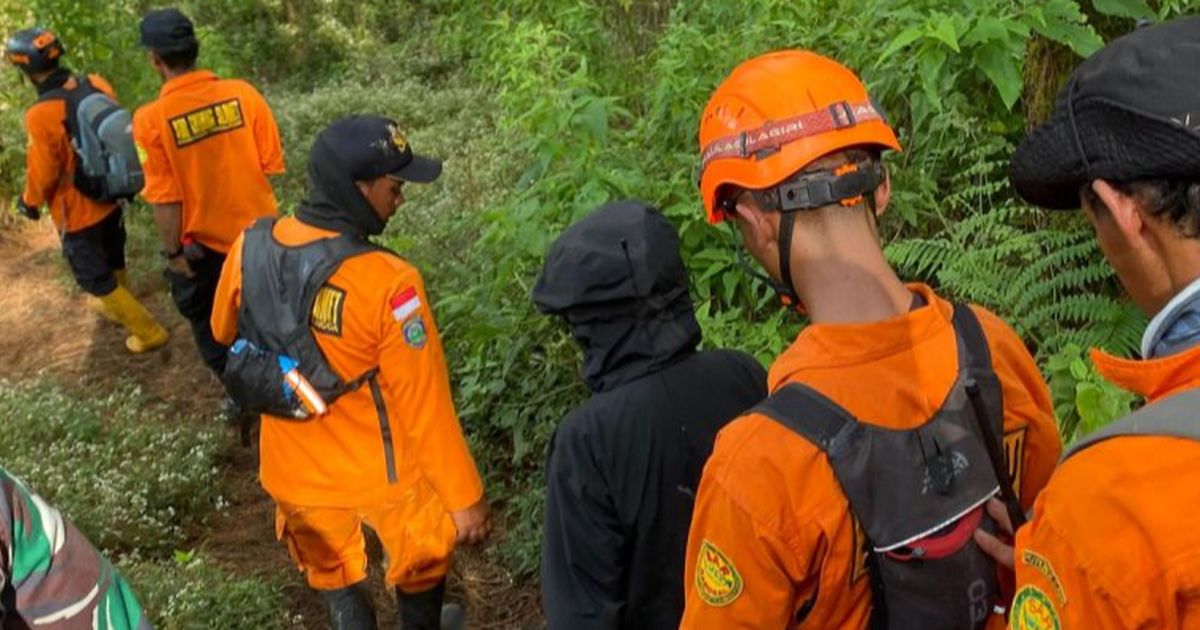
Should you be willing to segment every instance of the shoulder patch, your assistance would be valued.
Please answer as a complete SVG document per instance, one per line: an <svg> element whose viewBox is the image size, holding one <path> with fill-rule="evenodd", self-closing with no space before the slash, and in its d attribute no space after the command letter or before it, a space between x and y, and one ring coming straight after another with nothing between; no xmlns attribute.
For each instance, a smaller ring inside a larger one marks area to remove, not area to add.
<svg viewBox="0 0 1200 630"><path fill-rule="evenodd" d="M1024 550L1022 553L1022 563L1038 572L1047 582L1053 591L1060 605L1065 606L1067 602L1066 594L1061 582L1058 577L1049 560L1037 553L1030 550Z"/></svg>
<svg viewBox="0 0 1200 630"><path fill-rule="evenodd" d="M700 548L695 577L695 583L698 594L703 601L711 606L722 607L734 602L741 595L743 588L743 581L735 566L724 553L708 540L703 540Z"/></svg>
<svg viewBox="0 0 1200 630"><path fill-rule="evenodd" d="M1010 619L1010 630L1061 630L1061 625L1058 613L1049 597L1040 589L1034 586L1026 585L1018 591L1013 603Z"/></svg>
<svg viewBox="0 0 1200 630"><path fill-rule="evenodd" d="M241 128L245 125L240 99L234 98L207 106L172 118L168 121L176 147L181 148L219 134Z"/></svg>
<svg viewBox="0 0 1200 630"><path fill-rule="evenodd" d="M426 328L422 317L418 315L405 323L403 329L405 341L408 345L418 350L424 347L428 338Z"/></svg>
<svg viewBox="0 0 1200 630"><path fill-rule="evenodd" d="M1010 478L1013 482L1013 491L1017 497L1022 497L1021 491L1026 442L1027 425L1004 434L1003 443L1006 464Z"/></svg>
<svg viewBox="0 0 1200 630"><path fill-rule="evenodd" d="M343 315L343 310L346 294L344 290L326 283L317 292L311 312L311 324L313 329L326 334L338 336L342 335Z"/></svg>

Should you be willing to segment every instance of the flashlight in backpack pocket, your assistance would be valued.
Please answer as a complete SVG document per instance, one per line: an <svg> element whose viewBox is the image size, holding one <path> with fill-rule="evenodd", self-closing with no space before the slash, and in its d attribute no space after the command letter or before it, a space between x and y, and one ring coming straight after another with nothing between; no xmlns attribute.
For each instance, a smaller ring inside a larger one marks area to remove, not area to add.
<svg viewBox="0 0 1200 630"><path fill-rule="evenodd" d="M279 358L280 367L284 374L284 381L290 389L292 394L299 400L306 411L305 417L324 415L328 409L324 400L312 385L298 370L298 362L281 354Z"/></svg>

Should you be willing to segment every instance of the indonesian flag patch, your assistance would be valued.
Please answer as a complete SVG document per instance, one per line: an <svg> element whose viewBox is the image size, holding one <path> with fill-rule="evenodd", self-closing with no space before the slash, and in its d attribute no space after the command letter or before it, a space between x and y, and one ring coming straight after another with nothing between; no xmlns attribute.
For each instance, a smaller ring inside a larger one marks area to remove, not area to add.
<svg viewBox="0 0 1200 630"><path fill-rule="evenodd" d="M415 287L409 287L392 297L390 301L390 306L393 316L396 321L404 321L411 316L419 311L421 304L420 299Z"/></svg>

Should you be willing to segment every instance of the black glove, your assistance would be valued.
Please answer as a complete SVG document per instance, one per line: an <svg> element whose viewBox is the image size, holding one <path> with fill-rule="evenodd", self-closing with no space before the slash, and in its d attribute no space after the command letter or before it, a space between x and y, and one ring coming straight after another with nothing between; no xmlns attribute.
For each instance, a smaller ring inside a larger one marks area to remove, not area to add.
<svg viewBox="0 0 1200 630"><path fill-rule="evenodd" d="M41 215L39 209L36 207L31 207L25 203L22 197L18 197L16 203L17 211L27 219L35 221L40 219Z"/></svg>

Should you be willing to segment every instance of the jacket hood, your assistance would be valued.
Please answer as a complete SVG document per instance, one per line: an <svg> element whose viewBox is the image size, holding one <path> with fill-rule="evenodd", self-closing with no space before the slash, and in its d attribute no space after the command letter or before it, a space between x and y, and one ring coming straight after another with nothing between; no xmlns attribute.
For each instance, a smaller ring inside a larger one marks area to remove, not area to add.
<svg viewBox="0 0 1200 630"><path fill-rule="evenodd" d="M687 272L679 253L679 240L673 225L652 206L636 201L623 201L606 204L569 227L551 246L531 297L542 313L564 316L584 353L583 378L592 391L604 391L654 372L694 351L702 337L690 297Z"/></svg>
<svg viewBox="0 0 1200 630"><path fill-rule="evenodd" d="M308 193L297 209L296 216L305 223L318 227L363 238L382 233L386 223L371 206L359 190L349 169L344 160L339 159L328 143L326 133L321 133L315 140L311 150L307 169L308 179Z"/></svg>

